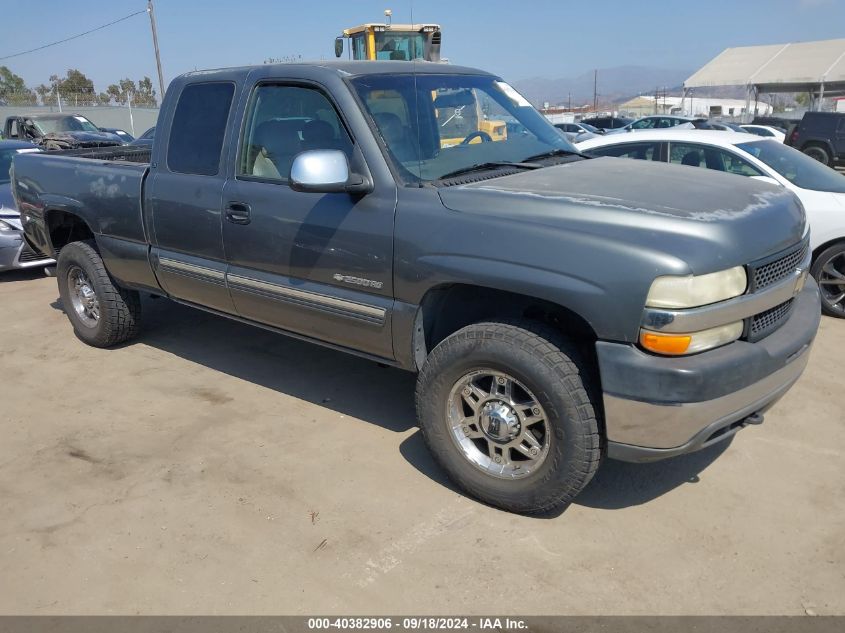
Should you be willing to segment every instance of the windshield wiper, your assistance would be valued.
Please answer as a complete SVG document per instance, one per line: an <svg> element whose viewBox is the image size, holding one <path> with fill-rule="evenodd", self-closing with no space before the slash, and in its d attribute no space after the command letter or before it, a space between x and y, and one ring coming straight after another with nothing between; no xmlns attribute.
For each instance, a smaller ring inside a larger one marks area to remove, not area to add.
<svg viewBox="0 0 845 633"><path fill-rule="evenodd" d="M443 180L473 172L487 170L502 167L514 167L524 169L537 169L543 166L534 164L527 162L494 161L476 164L453 171L440 176L437 180Z"/></svg>
<svg viewBox="0 0 845 633"><path fill-rule="evenodd" d="M536 160L558 156L584 156L580 153L581 152L561 149L555 149L550 151L527 157L524 161L526 164Z"/></svg>

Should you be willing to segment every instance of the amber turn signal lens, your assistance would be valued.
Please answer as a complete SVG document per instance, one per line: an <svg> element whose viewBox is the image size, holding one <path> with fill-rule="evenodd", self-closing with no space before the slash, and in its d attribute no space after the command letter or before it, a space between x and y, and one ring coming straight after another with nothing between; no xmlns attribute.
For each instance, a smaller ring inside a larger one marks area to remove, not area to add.
<svg viewBox="0 0 845 633"><path fill-rule="evenodd" d="M642 331L640 337L640 344L646 349L653 352L666 355L681 355L686 353L692 340L692 336L688 335L673 335Z"/></svg>

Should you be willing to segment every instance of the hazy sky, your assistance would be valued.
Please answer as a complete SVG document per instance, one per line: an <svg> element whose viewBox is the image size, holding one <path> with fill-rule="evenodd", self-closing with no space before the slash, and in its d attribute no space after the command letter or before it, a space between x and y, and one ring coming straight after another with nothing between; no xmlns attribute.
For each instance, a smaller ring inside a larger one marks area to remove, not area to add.
<svg viewBox="0 0 845 633"><path fill-rule="evenodd" d="M845 37L845 0L758 0L656 1L476 0L314 0L310 2L274 0L155 0L165 81L187 70L260 63L267 58L300 55L306 59L333 58L333 39L343 28L369 21L382 21L384 8L392 8L395 22L415 21L440 23L443 27L443 55L456 63L484 68L514 80L535 76L564 77L599 68L629 64L695 70L726 47ZM93 79L98 90L126 76L136 79L148 74L156 82L149 19L143 14L80 39L26 55L0 61L22 76L31 87L75 66ZM147 0L2 0L0 14L0 58L64 38L145 8Z"/></svg>

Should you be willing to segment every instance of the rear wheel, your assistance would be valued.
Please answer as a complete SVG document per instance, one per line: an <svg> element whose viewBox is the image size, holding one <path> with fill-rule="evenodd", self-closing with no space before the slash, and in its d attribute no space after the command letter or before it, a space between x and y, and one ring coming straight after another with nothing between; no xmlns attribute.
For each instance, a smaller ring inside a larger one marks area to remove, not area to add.
<svg viewBox="0 0 845 633"><path fill-rule="evenodd" d="M845 242L840 242L829 247L817 256L811 269L811 273L818 283L821 296L823 313L840 318L845 318Z"/></svg>
<svg viewBox="0 0 845 633"><path fill-rule="evenodd" d="M831 163L829 153L825 147L818 145L811 145L803 149L804 153L815 160L826 165L830 165Z"/></svg>
<svg viewBox="0 0 845 633"><path fill-rule="evenodd" d="M440 343L430 354L417 380L417 411L421 430L434 456L455 483L476 498L503 509L523 513L540 513L570 503L589 482L602 460L602 442L593 400L598 391L574 344L561 338L555 330L528 321L512 323L480 323L463 328Z"/></svg>
<svg viewBox="0 0 845 633"><path fill-rule="evenodd" d="M92 240L69 243L59 254L56 270L56 275L63 307L76 333L85 343L97 347L109 347L126 341L134 337L138 330L141 311L139 294L135 291L122 288L110 277Z"/></svg>

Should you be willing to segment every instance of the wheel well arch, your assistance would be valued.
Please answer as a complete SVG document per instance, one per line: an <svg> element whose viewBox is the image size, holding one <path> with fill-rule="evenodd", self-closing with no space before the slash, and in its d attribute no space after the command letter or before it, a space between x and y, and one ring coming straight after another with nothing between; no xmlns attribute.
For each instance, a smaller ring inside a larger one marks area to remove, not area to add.
<svg viewBox="0 0 845 633"><path fill-rule="evenodd" d="M420 304L417 335L423 337L425 353L456 331L468 325L486 320L522 318L546 323L567 336L591 345L598 339L595 331L586 319L565 306L537 297L489 287L458 283L438 286L427 291Z"/></svg>
<svg viewBox="0 0 845 633"><path fill-rule="evenodd" d="M827 249L836 244L841 243L845 243L845 235L840 237L835 237L820 245L813 250L812 257L812 263L814 264L818 256Z"/></svg>
<svg viewBox="0 0 845 633"><path fill-rule="evenodd" d="M832 156L834 152L832 144L826 140L817 139L809 140L802 144L801 149L802 152L811 147L819 147L823 149L827 152Z"/></svg>
<svg viewBox="0 0 845 633"><path fill-rule="evenodd" d="M79 215L58 209L52 209L45 212L45 223L53 251L57 255L62 248L71 242L92 239L96 236L89 226Z"/></svg>

